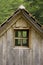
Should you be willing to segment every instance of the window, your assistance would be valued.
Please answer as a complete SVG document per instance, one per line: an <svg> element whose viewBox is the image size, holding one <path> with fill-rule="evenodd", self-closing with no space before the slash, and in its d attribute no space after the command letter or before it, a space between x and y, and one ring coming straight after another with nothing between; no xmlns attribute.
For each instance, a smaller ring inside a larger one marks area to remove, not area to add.
<svg viewBox="0 0 43 65"><path fill-rule="evenodd" d="M28 30L15 30L15 46L28 46Z"/></svg>

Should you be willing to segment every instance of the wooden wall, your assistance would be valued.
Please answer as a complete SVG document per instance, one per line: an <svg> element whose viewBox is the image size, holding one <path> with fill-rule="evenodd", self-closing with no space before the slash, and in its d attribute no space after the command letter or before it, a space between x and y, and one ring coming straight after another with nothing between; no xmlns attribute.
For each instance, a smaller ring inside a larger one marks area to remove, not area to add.
<svg viewBox="0 0 43 65"><path fill-rule="evenodd" d="M30 36L30 40L29 45L30 45L28 49L28 47L15 47L14 44L14 32L16 31L13 31L13 28L16 26L14 25L6 31L0 38L0 65L43 65L43 40L38 32L36 31L32 28L31 27L30 34L31 32ZM27 24L25 25L22 27L27 26ZM17 21L16 25L17 27L17 23L18 23ZM23 19L22 21L24 21ZM20 19L20 21L21 21L21 20ZM21 23L20 22L20 24L21 24ZM18 24L18 26L19 26L19 25ZM29 28L29 27L28 26L28 28Z"/></svg>

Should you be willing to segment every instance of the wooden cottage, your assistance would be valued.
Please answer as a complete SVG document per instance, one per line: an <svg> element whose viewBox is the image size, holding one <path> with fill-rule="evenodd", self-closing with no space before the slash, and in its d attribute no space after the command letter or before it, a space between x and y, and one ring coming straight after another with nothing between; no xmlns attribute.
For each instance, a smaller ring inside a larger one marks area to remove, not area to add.
<svg viewBox="0 0 43 65"><path fill-rule="evenodd" d="M19 7L9 19L0 26L0 65L43 65L43 28L41 26L33 16L28 12L26 10L22 5L21 7Z"/></svg>

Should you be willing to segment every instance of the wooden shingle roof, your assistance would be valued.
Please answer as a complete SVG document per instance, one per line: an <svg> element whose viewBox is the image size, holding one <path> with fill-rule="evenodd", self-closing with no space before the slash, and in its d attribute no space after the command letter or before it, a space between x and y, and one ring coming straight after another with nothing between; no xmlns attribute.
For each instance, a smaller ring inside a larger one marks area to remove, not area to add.
<svg viewBox="0 0 43 65"><path fill-rule="evenodd" d="M0 26L0 35L4 30L4 29L8 30L6 29L8 26L8 24L10 24L10 20L17 15L22 12L23 16L30 21L31 24L40 32L41 32L42 35L43 33L43 28L39 22L28 12L27 11L26 9L22 9L20 8L16 10L13 15L8 18L7 21L6 21L2 24ZM11 25L9 25L9 26L10 26Z"/></svg>

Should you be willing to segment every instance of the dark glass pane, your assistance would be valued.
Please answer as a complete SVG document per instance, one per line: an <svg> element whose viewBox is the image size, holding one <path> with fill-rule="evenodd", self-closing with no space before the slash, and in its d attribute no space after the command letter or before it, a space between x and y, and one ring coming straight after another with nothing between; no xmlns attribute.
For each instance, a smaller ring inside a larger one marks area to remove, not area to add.
<svg viewBox="0 0 43 65"><path fill-rule="evenodd" d="M15 39L15 46L21 46L21 39Z"/></svg>
<svg viewBox="0 0 43 65"><path fill-rule="evenodd" d="M18 31L18 37L21 37L21 31Z"/></svg>
<svg viewBox="0 0 43 65"><path fill-rule="evenodd" d="M27 46L28 42L27 44L28 40L26 39L21 40L23 41L22 45L25 46Z"/></svg>
<svg viewBox="0 0 43 65"><path fill-rule="evenodd" d="M15 37L21 37L21 31L16 31L15 33Z"/></svg>
<svg viewBox="0 0 43 65"><path fill-rule="evenodd" d="M22 33L23 37L25 37L26 39L27 35L27 31L23 31Z"/></svg>
<svg viewBox="0 0 43 65"><path fill-rule="evenodd" d="M15 37L18 37L18 31L15 31Z"/></svg>

